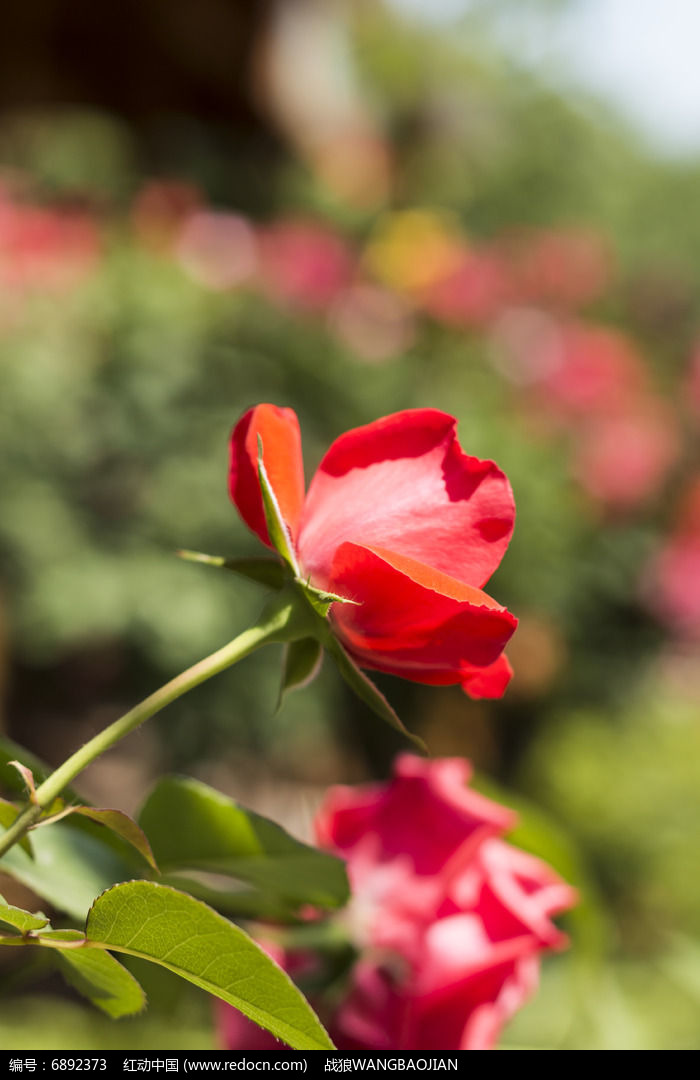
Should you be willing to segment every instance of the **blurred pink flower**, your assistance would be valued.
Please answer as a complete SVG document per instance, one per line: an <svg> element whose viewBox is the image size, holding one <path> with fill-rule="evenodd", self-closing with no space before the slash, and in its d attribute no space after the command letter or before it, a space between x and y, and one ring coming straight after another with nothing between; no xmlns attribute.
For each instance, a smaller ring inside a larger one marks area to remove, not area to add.
<svg viewBox="0 0 700 1080"><path fill-rule="evenodd" d="M354 904L362 910L359 933L365 952L352 974L349 992L330 1025L342 1048L413 1051L483 1049L493 1046L503 1025L536 987L539 951L563 946L566 940L549 917L574 903L575 895L545 864L498 839L515 821L511 812L466 787L471 769L461 759L426 760L404 753L396 763L394 778L387 784L331 790L316 820L320 844L343 855L347 860Z"/></svg>
<svg viewBox="0 0 700 1080"><path fill-rule="evenodd" d="M629 410L595 420L581 435L575 454L575 473L580 483L589 494L600 501L623 509L633 507L657 492L680 452L679 438L673 416L658 405L647 400L644 407Z"/></svg>
<svg viewBox="0 0 700 1080"><path fill-rule="evenodd" d="M197 209L202 205L203 198L197 187L188 182L171 179L155 179L146 182L137 193L132 204L130 216L133 229L140 241L146 246L154 250L169 250L184 221Z"/></svg>
<svg viewBox="0 0 700 1080"><path fill-rule="evenodd" d="M543 382L559 367L561 348L559 323L553 315L535 307L508 307L498 315L491 329L492 363L513 385L520 387L526 387Z"/></svg>
<svg viewBox="0 0 700 1080"><path fill-rule="evenodd" d="M325 308L350 282L354 261L350 250L340 236L328 228L314 222L299 220L284 220L263 228L258 233L260 249L260 277L263 288L275 299L306 309L315 310Z"/></svg>
<svg viewBox="0 0 700 1080"><path fill-rule="evenodd" d="M415 336L414 320L409 306L398 294L373 284L361 283L343 291L331 309L329 320L331 328L345 346L367 363L380 363L387 360L409 348Z"/></svg>
<svg viewBox="0 0 700 1080"><path fill-rule="evenodd" d="M519 293L521 301L574 309L583 306L602 293L610 277L611 256L603 237L589 230L570 228L572 229L548 230L526 237L521 250L515 258Z"/></svg>
<svg viewBox="0 0 700 1080"><path fill-rule="evenodd" d="M615 412L628 407L631 401L646 392L647 380L643 361L632 342L620 332L592 324L574 322L561 325L556 335L550 335L547 340L548 355L547 364L543 366L543 376L535 388L538 400L549 412L563 421L579 418L594 412L601 414Z"/></svg>
<svg viewBox="0 0 700 1080"><path fill-rule="evenodd" d="M582 487L596 500L623 509L635 506L657 492L680 453L680 433L676 416L653 391L643 358L629 339L617 330L577 321L561 323L555 316L534 308L514 308L501 314L493 329L494 364L511 382L525 389L524 403L533 411L538 433L550 429L550 433L565 431L573 437L573 473Z"/></svg>
<svg viewBox="0 0 700 1080"><path fill-rule="evenodd" d="M435 319L457 327L479 327L492 320L510 297L509 270L504 259L494 251L467 250L456 265L447 273L434 281L421 297L419 305Z"/></svg>
<svg viewBox="0 0 700 1080"><path fill-rule="evenodd" d="M700 342L698 342L693 351L690 360L690 364L686 382L686 400L696 417L700 417Z"/></svg>
<svg viewBox="0 0 700 1080"><path fill-rule="evenodd" d="M241 284L252 277L256 269L257 261L256 238L252 227L243 217L229 212L206 210L197 210L188 217L183 224L176 243L176 252L179 262L194 279L212 290L224 290Z"/></svg>
<svg viewBox="0 0 700 1080"><path fill-rule="evenodd" d="M662 619L681 637L700 638L700 535L677 537L668 542L657 557L652 567L649 597L651 605Z"/></svg>
<svg viewBox="0 0 700 1080"><path fill-rule="evenodd" d="M642 585L643 592L650 608L671 628L678 637L695 641L700 639L700 476L691 483L680 507L675 530L652 560L647 569Z"/></svg>
<svg viewBox="0 0 700 1080"><path fill-rule="evenodd" d="M93 269L99 254L100 240L96 224L88 214L81 211L66 210L15 202L0 188L0 287L7 290L25 292L35 290L61 291L78 283Z"/></svg>
<svg viewBox="0 0 700 1080"><path fill-rule="evenodd" d="M471 768L460 759L425 760L406 753L397 760L394 777L385 783L331 789L316 819L319 844L346 858L353 899L341 916L359 953L340 1003L327 1004L320 993L314 1001L341 1051L419 1052L493 1048L505 1023L537 988L540 953L565 946L566 940L550 917L576 903L576 893L544 863L499 839L514 823L514 814L467 787ZM229 1050L249 1049L240 1024L220 1024L220 1032Z"/></svg>

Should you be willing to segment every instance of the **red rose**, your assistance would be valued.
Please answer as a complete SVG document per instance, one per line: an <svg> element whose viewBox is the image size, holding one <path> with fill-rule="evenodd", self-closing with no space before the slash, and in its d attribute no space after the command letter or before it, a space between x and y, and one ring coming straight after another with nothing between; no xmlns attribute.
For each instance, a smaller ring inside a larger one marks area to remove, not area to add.
<svg viewBox="0 0 700 1080"><path fill-rule="evenodd" d="M443 1052L494 1047L503 1026L537 988L540 952L565 946L566 938L551 921L552 915L573 905L577 894L540 860L505 843L500 837L514 822L514 814L466 787L471 772L467 763L457 759L428 761L406 753L397 760L394 777L385 784L332 788L315 820L320 844L346 858L352 899L340 916L359 954L338 1003L338 985L332 988L331 1005L321 989L313 999L339 1050L363 1052ZM223 1009L219 1024L220 1036L231 1051L259 1046L253 1026ZM277 952L274 957L292 974L300 959Z"/></svg>
<svg viewBox="0 0 700 1080"><path fill-rule="evenodd" d="M518 621L481 589L499 564L510 540L514 518L513 494L506 477L494 463L465 455L455 436L456 419L434 409L405 410L343 434L326 452L305 496L300 433L295 413L266 403L247 411L232 433L229 484L231 496L246 524L270 547L257 469L258 437L262 439L264 464L296 554L302 577L315 586L356 602L331 606L330 617L335 633L358 664L427 684L460 684L474 697L501 696L512 672L502 652Z"/></svg>

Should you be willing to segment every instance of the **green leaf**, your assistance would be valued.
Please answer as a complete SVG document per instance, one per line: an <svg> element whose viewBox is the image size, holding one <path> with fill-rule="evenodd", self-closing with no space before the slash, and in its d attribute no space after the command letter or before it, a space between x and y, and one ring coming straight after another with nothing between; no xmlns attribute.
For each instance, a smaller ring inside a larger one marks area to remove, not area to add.
<svg viewBox="0 0 700 1080"><path fill-rule="evenodd" d="M0 831L9 828L21 811L15 804L0 798ZM31 856L32 851L29 839L26 834L22 839L18 841L22 848Z"/></svg>
<svg viewBox="0 0 700 1080"><path fill-rule="evenodd" d="M355 663L337 639L330 632L324 642L327 650L334 659L341 674L348 684L362 701L371 708L373 712L414 743L421 752L427 753L427 748L422 740L407 730L390 704L378 688Z"/></svg>
<svg viewBox="0 0 700 1080"><path fill-rule="evenodd" d="M97 1007L114 1019L142 1012L146 1004L146 997L139 983L129 971L107 951L89 947L70 949L52 950L52 957L67 982ZM79 934L76 939L83 939L85 935Z"/></svg>
<svg viewBox="0 0 700 1080"><path fill-rule="evenodd" d="M145 995L138 982L109 952L89 946L85 934L73 929L58 930L44 929L48 924L46 919L32 916L26 912L20 912L22 919L15 917L14 925L28 936L17 940L18 944L50 947L51 958L69 984L86 997L97 1007L114 1019L141 1012L146 1003ZM4 909L0 904L0 916L7 910L16 913L20 909ZM12 940L6 940L4 944L13 944Z"/></svg>
<svg viewBox="0 0 700 1080"><path fill-rule="evenodd" d="M154 870L159 871L148 839L141 828L125 813L116 809L96 808L82 805L69 807L59 811L59 816L64 817L74 814L81 815L114 832L139 852ZM54 824L50 819L38 824L41 826Z"/></svg>
<svg viewBox="0 0 700 1080"><path fill-rule="evenodd" d="M161 878L161 883L186 892L203 901L221 913L236 919L261 920L285 924L298 924L299 918L296 907L266 891L240 887L236 888L216 888L197 877L183 872L168 875Z"/></svg>
<svg viewBox="0 0 700 1080"><path fill-rule="evenodd" d="M160 964L238 1009L246 1016L297 1050L333 1049L333 1045L309 1005L288 977L242 930L202 903L169 887L150 882L135 881L115 886L97 898L89 913L86 930L88 941Z"/></svg>
<svg viewBox="0 0 700 1080"><path fill-rule="evenodd" d="M0 923L6 924L20 931L21 935L22 934L48 926L48 919L41 913L34 914L11 905L8 905L2 896L0 896Z"/></svg>
<svg viewBox="0 0 700 1080"><path fill-rule="evenodd" d="M284 586L285 580L284 567L277 558L228 558L221 556L213 556L183 549L176 552L179 557L189 561L197 562L231 571L259 583L275 589L280 589Z"/></svg>
<svg viewBox="0 0 700 1080"><path fill-rule="evenodd" d="M320 642L314 638L301 638L289 642L285 647L283 672L278 707L280 707L287 692L302 688L310 683L318 673L322 661L323 651Z"/></svg>
<svg viewBox="0 0 700 1080"><path fill-rule="evenodd" d="M291 568L296 578L300 577L300 571L289 532L285 523L275 494L270 483L263 461L263 443L258 435L258 473L268 533L273 546Z"/></svg>
<svg viewBox="0 0 700 1080"><path fill-rule="evenodd" d="M192 779L167 777L160 781L145 803L139 818L140 823L150 838L156 859L163 870L190 868L230 875L269 891L272 895L297 904L305 903L334 908L346 903L349 893L344 863L334 856L317 850L293 838L280 826L244 808L212 788Z"/></svg>
<svg viewBox="0 0 700 1080"><path fill-rule="evenodd" d="M136 859L128 861L108 844L95 837L87 829L99 830L86 820L83 827L76 828L69 822L61 822L32 832L33 860L17 844L0 859L0 870L21 882L58 909L81 921L84 919L95 896L111 885L134 876ZM125 852L130 850L123 845Z"/></svg>

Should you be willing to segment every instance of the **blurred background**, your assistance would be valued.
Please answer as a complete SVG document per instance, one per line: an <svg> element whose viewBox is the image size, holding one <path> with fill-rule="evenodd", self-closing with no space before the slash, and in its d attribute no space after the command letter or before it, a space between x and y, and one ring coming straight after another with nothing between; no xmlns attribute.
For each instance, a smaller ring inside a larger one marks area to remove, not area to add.
<svg viewBox="0 0 700 1080"><path fill-rule="evenodd" d="M437 0L210 0L174 5L158 0L95 6L86 0L28 0L3 12L0 67L0 731L53 763L173 674L229 640L256 617L263 599L254 584L174 556L179 547L226 555L258 553L226 495L227 437L242 410L260 400L291 406L300 415L308 480L327 445L342 431L398 409L430 405L454 413L466 452L495 459L512 480L518 511L515 537L489 591L522 620L508 652L517 675L502 702L472 703L459 691L377 679L409 728L421 734L435 754L471 757L485 788L522 812L514 839L545 857L582 890L583 903L566 924L573 948L544 963L541 993L505 1032L504 1047L584 1049L700 1049L700 76L695 53L700 13L689 2ZM184 698L90 769L79 785L87 798L134 812L155 776L169 770L199 776L304 835L325 786L384 776L402 742L350 695L331 666L275 714L280 656L270 648ZM212 1047L209 1000L166 978L146 1017L114 1024L39 971L22 971L4 958L0 1045L11 1049ZM5 877L0 890L10 900L31 902Z"/></svg>

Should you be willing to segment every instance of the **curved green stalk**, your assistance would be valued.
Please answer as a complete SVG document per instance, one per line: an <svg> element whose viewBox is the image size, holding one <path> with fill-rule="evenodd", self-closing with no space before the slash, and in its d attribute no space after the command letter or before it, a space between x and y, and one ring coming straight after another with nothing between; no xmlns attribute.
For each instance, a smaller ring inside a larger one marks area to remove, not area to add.
<svg viewBox="0 0 700 1080"><path fill-rule="evenodd" d="M30 803L0 837L0 857L24 836L67 785L94 760L151 717L193 688L234 664L264 644L289 640L305 634L303 628L297 625L300 606L296 599L285 591L275 597L257 624L237 636L234 640L172 679L87 742L56 769L34 792Z"/></svg>

